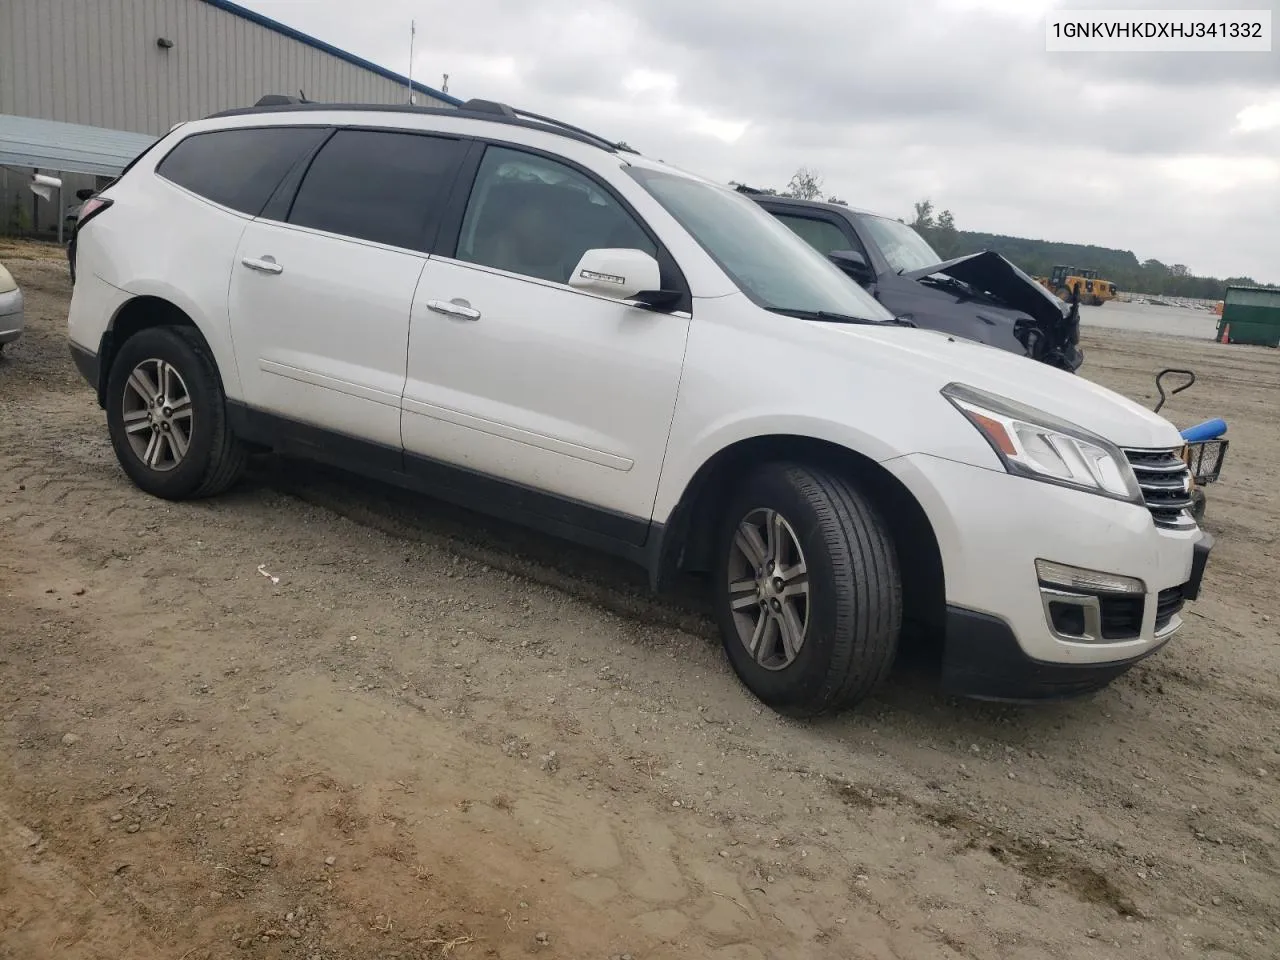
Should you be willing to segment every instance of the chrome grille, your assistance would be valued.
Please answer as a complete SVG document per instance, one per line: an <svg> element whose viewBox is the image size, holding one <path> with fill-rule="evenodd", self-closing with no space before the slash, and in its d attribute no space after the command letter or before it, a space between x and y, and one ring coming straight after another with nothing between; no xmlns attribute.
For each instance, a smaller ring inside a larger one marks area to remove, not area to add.
<svg viewBox="0 0 1280 960"><path fill-rule="evenodd" d="M1184 597L1182 585L1160 591L1157 597L1156 614L1154 628L1157 633L1163 631L1181 610L1184 603Z"/></svg>
<svg viewBox="0 0 1280 960"><path fill-rule="evenodd" d="M1196 523L1188 511L1191 506L1191 473L1179 450L1149 450L1127 449L1125 453L1136 477L1145 502L1157 526L1169 528L1191 528Z"/></svg>

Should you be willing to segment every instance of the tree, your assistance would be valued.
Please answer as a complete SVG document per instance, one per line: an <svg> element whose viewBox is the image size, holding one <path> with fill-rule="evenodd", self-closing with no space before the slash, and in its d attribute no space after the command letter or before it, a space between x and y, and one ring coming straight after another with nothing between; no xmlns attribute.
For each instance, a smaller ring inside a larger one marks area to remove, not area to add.
<svg viewBox="0 0 1280 960"><path fill-rule="evenodd" d="M786 188L782 191L781 195L806 200L812 200L819 199L823 194L823 180L820 174L806 167L801 167L793 175Z"/></svg>
<svg viewBox="0 0 1280 960"><path fill-rule="evenodd" d="M926 233L934 228L933 209L933 203L928 198L914 203L915 213L915 218L910 225L921 233Z"/></svg>
<svg viewBox="0 0 1280 960"><path fill-rule="evenodd" d="M832 195L827 197L827 202L830 203L846 206L848 206L848 203L834 195Z"/></svg>
<svg viewBox="0 0 1280 960"><path fill-rule="evenodd" d="M955 256L959 246L959 233L955 225L953 216L948 208L939 214L931 232L931 238L932 244L942 257L947 258Z"/></svg>

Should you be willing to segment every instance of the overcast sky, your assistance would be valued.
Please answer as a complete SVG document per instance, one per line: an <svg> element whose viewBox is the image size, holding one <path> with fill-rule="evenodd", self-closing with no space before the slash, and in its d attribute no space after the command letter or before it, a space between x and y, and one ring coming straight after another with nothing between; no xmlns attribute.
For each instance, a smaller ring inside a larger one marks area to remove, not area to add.
<svg viewBox="0 0 1280 960"><path fill-rule="evenodd" d="M575 123L708 177L782 188L799 165L818 170L828 191L855 205L909 219L913 201L926 196L952 211L960 228L1130 249L1139 257L1186 264L1196 273L1280 282L1280 52L1245 54L1046 53L1044 13L1050 8L1269 8L1274 0L1053 1L1034 0L412 0L239 0L243 5L404 74L409 69L409 22L417 19L413 77L438 89L447 71L450 94L499 100Z"/></svg>

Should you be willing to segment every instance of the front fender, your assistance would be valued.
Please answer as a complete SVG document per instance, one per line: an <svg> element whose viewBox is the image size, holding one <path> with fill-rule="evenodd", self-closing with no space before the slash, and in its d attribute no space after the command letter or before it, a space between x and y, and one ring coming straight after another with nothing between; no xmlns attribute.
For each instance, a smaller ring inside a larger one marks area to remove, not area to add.
<svg viewBox="0 0 1280 960"><path fill-rule="evenodd" d="M739 442L766 438L794 438L825 442L851 451L879 463L901 456L902 451L896 450L880 437L852 424L799 413L779 413L762 411L732 418L725 417L709 425L688 444L669 451L659 484L654 513L655 522L665 523L702 467Z"/></svg>

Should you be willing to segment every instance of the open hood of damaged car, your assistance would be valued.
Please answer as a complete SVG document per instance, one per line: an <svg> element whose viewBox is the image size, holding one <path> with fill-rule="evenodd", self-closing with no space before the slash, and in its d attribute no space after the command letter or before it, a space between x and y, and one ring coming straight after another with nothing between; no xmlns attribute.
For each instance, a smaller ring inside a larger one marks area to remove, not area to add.
<svg viewBox="0 0 1280 960"><path fill-rule="evenodd" d="M1018 336L1033 357L1074 372L1083 363L1083 354L1079 348L1079 304L1067 305L1006 258L993 251L984 251L931 265L901 275L919 282L938 274L945 275L968 286L979 297L987 296L1003 306L1023 312L1032 318L1037 332Z"/></svg>
<svg viewBox="0 0 1280 960"><path fill-rule="evenodd" d="M992 250L956 258L903 274L907 278L918 280L937 274L947 275L968 284L977 291L988 293L1012 308L1017 309L1054 328L1073 318L1071 309L1039 283L1003 256Z"/></svg>

